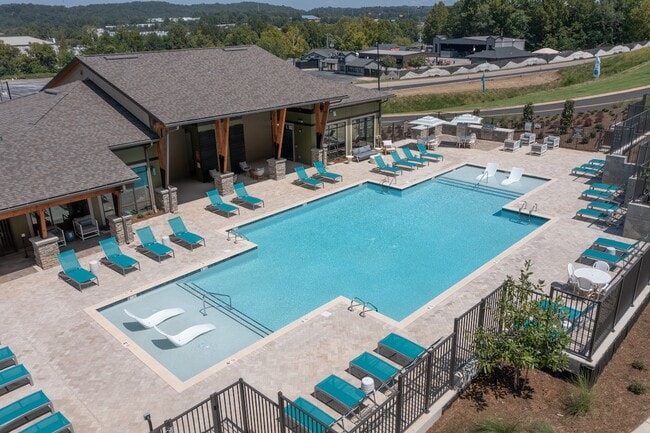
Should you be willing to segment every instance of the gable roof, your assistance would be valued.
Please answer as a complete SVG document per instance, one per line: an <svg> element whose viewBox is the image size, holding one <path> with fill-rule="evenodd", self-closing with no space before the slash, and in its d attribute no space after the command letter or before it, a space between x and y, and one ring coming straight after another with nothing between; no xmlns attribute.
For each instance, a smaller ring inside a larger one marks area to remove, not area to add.
<svg viewBox="0 0 650 433"><path fill-rule="evenodd" d="M490 59L494 60L515 58L526 57L530 57L533 55L528 51L519 49L515 47L498 47L489 50L485 50L466 56L467 58Z"/></svg>
<svg viewBox="0 0 650 433"><path fill-rule="evenodd" d="M334 83L314 77L256 46L244 46L149 52L120 55L79 56L77 60L93 71L145 110L168 126L174 126L279 109L308 105L320 102L344 99L347 93Z"/></svg>
<svg viewBox="0 0 650 433"><path fill-rule="evenodd" d="M134 182L138 177L109 149L116 146L145 144L157 138L145 126L91 82L77 81L51 90L47 90L0 104L0 182L5 188L0 189L0 212L58 198Z"/></svg>

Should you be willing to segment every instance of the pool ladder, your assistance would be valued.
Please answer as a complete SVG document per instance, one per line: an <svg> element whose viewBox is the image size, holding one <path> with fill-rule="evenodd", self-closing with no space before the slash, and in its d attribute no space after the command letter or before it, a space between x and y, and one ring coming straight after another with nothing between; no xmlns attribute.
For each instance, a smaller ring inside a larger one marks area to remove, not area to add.
<svg viewBox="0 0 650 433"><path fill-rule="evenodd" d="M487 170L485 171L484 171L474 186L477 188L479 187L481 182L485 179L487 185L488 179L488 174Z"/></svg>
<svg viewBox="0 0 650 433"><path fill-rule="evenodd" d="M361 317L365 317L367 311L373 311L378 312L378 308L373 304L371 302L365 301L357 297L355 297L351 300L351 304L348 308L349 311L354 311L354 308L358 306L362 306L362 310L358 313Z"/></svg>
<svg viewBox="0 0 650 433"><path fill-rule="evenodd" d="M232 228L227 231L228 235L227 236L227 240L230 241L231 234L232 234L234 239L234 243L236 244L238 238L243 239L250 242L250 241L243 233L239 232L237 228Z"/></svg>
<svg viewBox="0 0 650 433"><path fill-rule="evenodd" d="M524 221L524 217L527 217L525 221L530 222L533 212L537 210L538 208L538 204L534 203L532 207L530 209L527 214L525 212L521 212L527 209L528 204L525 200L520 203L520 206L518 212L519 219L520 221Z"/></svg>
<svg viewBox="0 0 650 433"><path fill-rule="evenodd" d="M385 193L387 192L390 185L392 184L396 184L396 178L392 178L387 176L382 180L381 184L382 188L382 192Z"/></svg>

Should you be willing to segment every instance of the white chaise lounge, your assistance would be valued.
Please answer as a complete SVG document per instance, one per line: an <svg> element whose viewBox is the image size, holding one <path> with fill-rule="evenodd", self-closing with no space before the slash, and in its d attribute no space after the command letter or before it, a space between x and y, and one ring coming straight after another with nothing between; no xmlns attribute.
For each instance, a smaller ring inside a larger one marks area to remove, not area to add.
<svg viewBox="0 0 650 433"><path fill-rule="evenodd" d="M484 172L477 176L476 179L478 181L486 180L486 182L488 178L493 177L496 173L498 169L498 163L488 163L485 168Z"/></svg>
<svg viewBox="0 0 650 433"><path fill-rule="evenodd" d="M158 325L166 320L184 313L186 311L181 308L170 308L161 310L145 318L139 317L130 312L126 309L124 309L125 314L137 321L142 327L149 329Z"/></svg>
<svg viewBox="0 0 650 433"><path fill-rule="evenodd" d="M506 186L516 182L520 181L521 178L524 172L524 169L522 168L517 167L513 167L510 173L508 178L502 181L501 184L502 185Z"/></svg>
<svg viewBox="0 0 650 433"><path fill-rule="evenodd" d="M210 323L205 323L203 324L195 325L188 328L175 335L171 335L161 331L157 326L153 326L155 330L167 338L174 346L179 347L183 346L190 342L194 339L208 332L215 330L216 326Z"/></svg>

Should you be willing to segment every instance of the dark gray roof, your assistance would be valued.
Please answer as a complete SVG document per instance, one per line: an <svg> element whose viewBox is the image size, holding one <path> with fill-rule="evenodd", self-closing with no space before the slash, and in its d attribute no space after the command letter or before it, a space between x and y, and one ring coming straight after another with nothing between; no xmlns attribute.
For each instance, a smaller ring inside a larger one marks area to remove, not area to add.
<svg viewBox="0 0 650 433"><path fill-rule="evenodd" d="M338 50L330 48L316 48L311 50L304 56L307 57L313 57L313 54L317 55L324 58L329 58L334 57L338 54Z"/></svg>
<svg viewBox="0 0 650 433"><path fill-rule="evenodd" d="M312 76L256 46L213 48L151 52L119 55L80 56L79 60L166 125L192 123L276 109L308 105L318 102L345 98L346 94L335 83Z"/></svg>
<svg viewBox="0 0 650 433"><path fill-rule="evenodd" d="M366 58L356 58L346 63L346 66L355 67L364 67L369 64L375 62L375 60Z"/></svg>
<svg viewBox="0 0 650 433"><path fill-rule="evenodd" d="M6 102L0 105L0 181L3 187L0 191L0 212L22 207L47 200L132 182L138 178L109 148L115 146L151 142L155 137L147 128L92 83L85 81L76 82Z"/></svg>
<svg viewBox="0 0 650 433"><path fill-rule="evenodd" d="M503 59L507 59L525 57L530 57L535 56L528 51L519 49L514 47L497 47L490 50L484 50L477 53L466 56L467 58L490 59L496 60Z"/></svg>

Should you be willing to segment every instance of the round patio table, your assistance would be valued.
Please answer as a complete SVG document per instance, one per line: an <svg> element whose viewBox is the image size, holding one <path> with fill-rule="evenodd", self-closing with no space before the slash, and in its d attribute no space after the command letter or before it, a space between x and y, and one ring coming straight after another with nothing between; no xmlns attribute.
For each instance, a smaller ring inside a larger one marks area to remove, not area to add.
<svg viewBox="0 0 650 433"><path fill-rule="evenodd" d="M589 267L579 268L574 271L574 275L577 277L585 278L589 280L594 284L601 287L611 282L612 278L610 274L604 271L595 268Z"/></svg>

